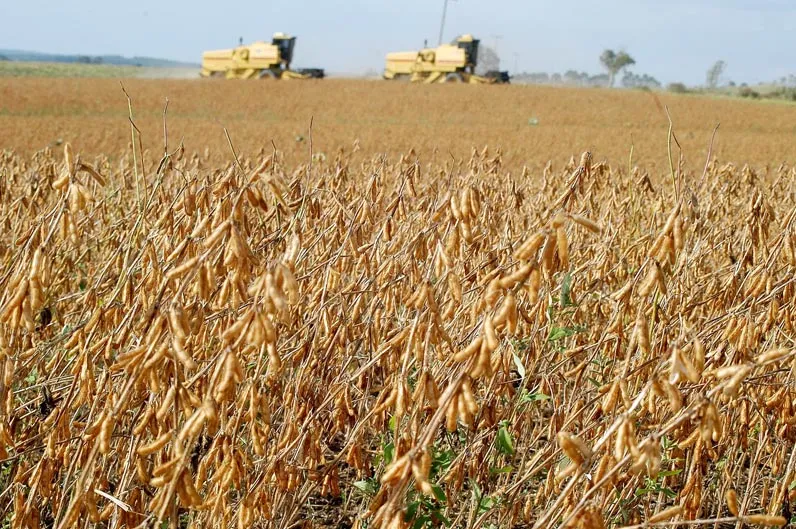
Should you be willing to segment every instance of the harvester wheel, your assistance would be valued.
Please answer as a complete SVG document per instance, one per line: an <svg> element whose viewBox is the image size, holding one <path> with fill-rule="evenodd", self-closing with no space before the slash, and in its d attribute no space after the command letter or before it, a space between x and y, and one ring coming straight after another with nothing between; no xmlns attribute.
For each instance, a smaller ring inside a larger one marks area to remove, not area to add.
<svg viewBox="0 0 796 529"><path fill-rule="evenodd" d="M225 77L225 72L219 71L215 71L210 74L211 79L212 78L221 78Z"/></svg>
<svg viewBox="0 0 796 529"><path fill-rule="evenodd" d="M464 78L463 77L460 73L454 72L446 75L445 80L446 83L455 83L464 82Z"/></svg>

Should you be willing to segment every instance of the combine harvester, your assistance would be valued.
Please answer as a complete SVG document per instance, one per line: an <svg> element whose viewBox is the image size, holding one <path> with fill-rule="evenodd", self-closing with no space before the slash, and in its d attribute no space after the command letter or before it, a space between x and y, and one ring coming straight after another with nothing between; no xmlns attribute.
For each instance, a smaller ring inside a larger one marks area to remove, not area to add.
<svg viewBox="0 0 796 529"><path fill-rule="evenodd" d="M483 76L475 74L478 56L479 41L468 34L458 36L452 44L442 45L436 48L427 48L417 51L387 53L385 70L383 76L387 80L405 80L422 83L460 82L472 84L502 84L509 83L509 76L507 71L489 71Z"/></svg>
<svg viewBox="0 0 796 529"><path fill-rule="evenodd" d="M324 70L318 68L290 69L296 38L282 33L275 33L271 42L257 41L248 45L242 45L232 49L217 50L204 52L202 58L202 66L200 74L203 77L223 77L229 79L249 79L254 78L293 79L324 78Z"/></svg>

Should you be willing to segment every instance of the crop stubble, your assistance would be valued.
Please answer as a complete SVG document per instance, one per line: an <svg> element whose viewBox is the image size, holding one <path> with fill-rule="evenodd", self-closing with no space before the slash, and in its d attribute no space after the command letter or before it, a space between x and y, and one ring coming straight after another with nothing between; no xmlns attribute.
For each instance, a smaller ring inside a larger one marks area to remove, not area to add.
<svg viewBox="0 0 796 529"><path fill-rule="evenodd" d="M792 381L796 252L793 168L779 163L788 136L780 130L791 107L734 105L723 101L673 99L670 106L695 105L675 127L690 161L667 167L665 125L648 94L628 94L624 110L602 111L615 128L590 122L616 95L600 91L528 91L538 106L553 97L561 136L528 145L521 140L543 132L546 120L531 132L510 122L523 104L523 87L455 91L346 82L304 85L240 83L128 83L150 154L143 168L127 149L129 136L114 84L77 84L94 87L91 106L78 89L41 115L19 116L36 108L35 82L2 114L2 121L53 130L86 151L61 147L32 154L34 132L2 139L22 153L5 152L0 161L0 260L0 376L0 503L13 527L73 527L88 522L131 527L167 520L176 526L439 526L619 526L677 520L782 525L796 466ZM746 149L734 127L716 150L737 163L712 160L702 172L710 125L693 116L703 104L732 125L744 115L771 120ZM664 138L639 133L640 166L627 171L627 149L616 120L633 104L639 121ZM184 136L188 148L161 158L162 102L140 94L157 88L169 95L169 150ZM449 96L459 110L490 96L493 109L450 118L437 106ZM314 145L327 154L309 161L306 141L295 142L310 115L315 115ZM587 154L566 162L581 136L613 159L610 165ZM229 97L266 92L286 94L284 106ZM231 162L225 142L210 137L227 124L241 160ZM268 127L252 116L265 107L276 116ZM558 168L522 170L559 156ZM434 145L446 146L463 157L433 154ZM427 118L439 126L410 135ZM479 148L482 143L501 144L504 153Z"/></svg>

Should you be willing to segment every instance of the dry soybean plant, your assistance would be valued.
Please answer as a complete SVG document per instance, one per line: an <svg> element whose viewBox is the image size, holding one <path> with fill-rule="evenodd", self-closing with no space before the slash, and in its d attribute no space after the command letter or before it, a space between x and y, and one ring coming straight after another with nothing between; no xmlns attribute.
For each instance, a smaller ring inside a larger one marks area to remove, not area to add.
<svg viewBox="0 0 796 529"><path fill-rule="evenodd" d="M175 151L153 165L141 151L83 161L66 143L63 152L46 150L27 158L5 151L0 162L0 258L4 266L0 280L0 504L5 527L386 527L650 527L680 525L785 525L796 475L796 415L792 393L796 236L793 182L796 170L786 166L762 172L710 159L702 175L674 167L665 177L596 162L588 152L556 169L513 174L503 166L501 151L474 150L468 161L426 165L412 151L397 159L347 150L288 168L276 150L236 159L224 167L209 167L204 156Z"/></svg>

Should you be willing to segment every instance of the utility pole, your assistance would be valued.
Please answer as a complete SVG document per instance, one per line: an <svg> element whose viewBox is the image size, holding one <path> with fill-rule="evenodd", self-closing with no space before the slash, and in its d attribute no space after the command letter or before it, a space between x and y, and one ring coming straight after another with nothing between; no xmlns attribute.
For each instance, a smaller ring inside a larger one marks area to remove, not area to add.
<svg viewBox="0 0 796 529"><path fill-rule="evenodd" d="M438 45L442 45L443 41L444 26L445 24L448 1L449 0L443 0L443 8L441 21L439 37L439 41Z"/></svg>
<svg viewBox="0 0 796 529"><path fill-rule="evenodd" d="M438 45L441 45L442 43L444 27L446 15L448 0L444 0L442 15L441 23L440 27L439 40Z"/></svg>

